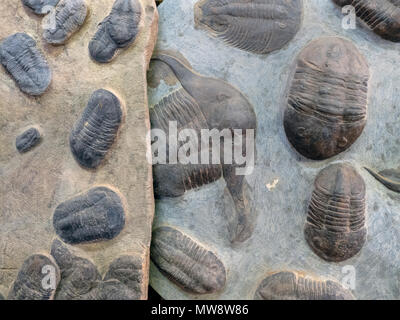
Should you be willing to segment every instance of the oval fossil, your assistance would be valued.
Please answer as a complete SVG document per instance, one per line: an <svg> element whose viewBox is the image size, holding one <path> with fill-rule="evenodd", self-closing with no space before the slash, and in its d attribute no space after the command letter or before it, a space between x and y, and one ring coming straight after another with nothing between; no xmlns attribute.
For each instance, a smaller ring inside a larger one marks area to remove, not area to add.
<svg viewBox="0 0 400 320"><path fill-rule="evenodd" d="M388 169L378 172L375 171L369 168L365 168L375 179L381 183L386 187L392 191L399 193L400 193L400 170L398 169Z"/></svg>
<svg viewBox="0 0 400 320"><path fill-rule="evenodd" d="M44 93L48 87L51 81L51 73L50 68L45 59L36 46L36 41L28 35L24 33L16 33L2 41L0 45L0 61L6 70L10 73L21 90L27 94L36 96Z"/></svg>
<svg viewBox="0 0 400 320"><path fill-rule="evenodd" d="M333 2L342 7L349 5L354 6L356 16L362 20L370 29L383 38L395 42L400 42L400 2L397 0L333 0Z"/></svg>
<svg viewBox="0 0 400 320"><path fill-rule="evenodd" d="M83 167L91 169L97 168L101 163L114 142L122 121L123 113L119 99L111 92L103 89L99 89L93 93L82 115L75 125L70 135L70 144L71 150L75 158Z"/></svg>
<svg viewBox="0 0 400 320"><path fill-rule="evenodd" d="M284 127L288 140L298 152L309 159L318 160L326 159L341 153L352 145L361 134L365 126L367 118L367 103L369 72L369 68L365 59L350 41L336 37L326 37L313 41L303 49L297 59L294 74L291 80L287 104L284 117Z"/></svg>
<svg viewBox="0 0 400 320"><path fill-rule="evenodd" d="M366 240L365 213L365 182L352 166L345 164L334 164L322 170L317 177L314 183L314 189L308 210L307 221L305 227L305 237L309 245L317 255L326 260L338 262L346 260L352 257L360 251Z"/></svg>
<svg viewBox="0 0 400 320"><path fill-rule="evenodd" d="M82 26L86 18L87 12L87 7L84 0L61 0L58 4L55 10L45 17L43 21L43 37L48 43L55 44L62 44L66 42L66 40Z"/></svg>
<svg viewBox="0 0 400 320"><path fill-rule="evenodd" d="M92 59L100 63L105 63L112 60L117 50L128 46L134 42L138 35L142 11L140 0L116 0L109 15L100 23L96 33L89 44L89 51Z"/></svg>
<svg viewBox="0 0 400 320"><path fill-rule="evenodd" d="M225 286L226 278L226 273L224 265L216 256L213 252L207 249L186 235L179 231L170 227L159 227L153 233L153 239L151 247L151 258L153 262L164 275L183 289L191 293L198 294L202 294L211 293L219 291Z"/></svg>
<svg viewBox="0 0 400 320"><path fill-rule="evenodd" d="M315 279L300 273L288 271L275 273L265 278L257 288L254 299L257 300L354 300L354 297L349 290L345 289L340 283L331 280Z"/></svg>
<svg viewBox="0 0 400 320"><path fill-rule="evenodd" d="M22 0L22 3L26 6L32 10L37 14L42 15L46 14L50 12L52 8L54 8L60 0Z"/></svg>
<svg viewBox="0 0 400 320"><path fill-rule="evenodd" d="M53 224L57 234L61 239L67 243L74 244L93 241L108 240L115 238L123 229L125 222L125 213L120 196L112 190L106 187L96 187L83 194L75 197L60 204L56 209L53 218Z"/></svg>
<svg viewBox="0 0 400 320"><path fill-rule="evenodd" d="M33 148L38 145L41 139L41 135L38 129L34 128L30 128L24 132L16 138L16 146L17 150L21 153L25 153Z"/></svg>
<svg viewBox="0 0 400 320"><path fill-rule="evenodd" d="M296 34L300 28L302 17L302 0L255 0L251 1L245 0L200 0L195 7L195 25L206 30L214 36L222 39L228 44L243 50L259 54L266 54L272 51L279 50L291 40Z"/></svg>
<svg viewBox="0 0 400 320"><path fill-rule="evenodd" d="M10 291L8 297L9 300L51 300L54 296L56 288L60 280L60 272L58 267L53 258L40 254L36 254L31 256L24 262ZM45 276L49 276L49 282L45 281ZM56 283L49 283L52 281L56 281Z"/></svg>

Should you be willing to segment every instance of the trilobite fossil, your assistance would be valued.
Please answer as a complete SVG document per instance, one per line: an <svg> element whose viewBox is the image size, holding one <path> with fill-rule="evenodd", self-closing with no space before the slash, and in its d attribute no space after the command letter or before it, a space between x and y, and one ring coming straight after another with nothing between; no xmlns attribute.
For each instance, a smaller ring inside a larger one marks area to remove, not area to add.
<svg viewBox="0 0 400 320"><path fill-rule="evenodd" d="M36 96L43 94L48 87L51 81L51 71L47 62L36 46L36 41L28 35L24 33L16 33L2 41L0 45L0 62L4 67L12 76L21 90L27 94Z"/></svg>
<svg viewBox="0 0 400 320"><path fill-rule="evenodd" d="M38 129L34 128L30 128L18 136L17 135L16 142L16 146L17 150L21 153L25 153L33 148L38 145L41 139L41 135Z"/></svg>
<svg viewBox="0 0 400 320"><path fill-rule="evenodd" d="M349 5L354 6L356 14L370 29L383 38L395 42L400 42L400 0L333 0L333 2L342 7Z"/></svg>
<svg viewBox="0 0 400 320"><path fill-rule="evenodd" d="M326 260L338 262L346 260L354 256L360 251L366 240L365 213L365 184L362 178L351 165L344 164L334 164L320 171L314 183L314 189L308 210L307 221L305 227L305 237L309 245L317 255Z"/></svg>
<svg viewBox="0 0 400 320"><path fill-rule="evenodd" d="M8 300L52 300L55 294L55 290L60 280L60 270L52 257L40 254L36 254L31 256L24 262L8 295ZM49 282L45 281L45 276L49 276ZM51 281L55 281L55 283L50 283Z"/></svg>
<svg viewBox="0 0 400 320"><path fill-rule="evenodd" d="M312 42L303 49L297 58L294 74L291 80L287 104L284 117L284 127L288 140L298 152L309 159L318 160L326 159L341 153L352 145L361 134L365 126L367 118L367 101L369 74L369 68L365 59L350 41L336 37L325 37Z"/></svg>
<svg viewBox="0 0 400 320"><path fill-rule="evenodd" d="M400 170L398 169L388 169L378 172L375 171L369 168L365 168L375 179L381 183L386 187L392 191L399 193L400 193Z"/></svg>
<svg viewBox="0 0 400 320"><path fill-rule="evenodd" d="M28 7L32 10L37 14L42 15L49 13L49 12L53 6L54 8L60 0L22 0L23 4Z"/></svg>
<svg viewBox="0 0 400 320"><path fill-rule="evenodd" d="M87 8L85 0L61 0L58 4L55 10L54 10L47 16L45 18L43 22L43 37L48 43L55 44L62 44L66 42L66 40L82 26L86 18L87 12Z"/></svg>
<svg viewBox="0 0 400 320"><path fill-rule="evenodd" d="M119 99L111 92L103 89L99 89L93 93L84 111L80 118L76 123L70 135L70 144L71 150L75 158L81 166L91 169L97 168L102 162L115 140L122 121L123 113Z"/></svg>
<svg viewBox="0 0 400 320"><path fill-rule="evenodd" d="M65 243L75 244L87 242L113 239L121 232L125 224L125 214L122 202L120 196L114 191L106 187L101 186L93 188L81 195L75 197L60 204L56 209L53 218L53 224L57 234Z"/></svg>
<svg viewBox="0 0 400 320"><path fill-rule="evenodd" d="M197 26L208 31L214 36L222 39L228 44L243 50L259 54L266 54L272 51L279 50L291 40L299 30L302 18L302 0L200 0L195 7L195 22Z"/></svg>
<svg viewBox="0 0 400 320"><path fill-rule="evenodd" d="M198 294L202 294L213 293L219 291L225 286L226 278L226 273L224 265L214 253L178 230L173 228L164 226L156 229L153 233L153 238L151 248L151 258L153 262L164 275L183 289L191 293Z"/></svg>
<svg viewBox="0 0 400 320"><path fill-rule="evenodd" d="M317 279L295 272L287 271L272 274L264 279L256 291L255 296L255 300L354 300L354 296L338 282L330 280Z"/></svg>
<svg viewBox="0 0 400 320"><path fill-rule="evenodd" d="M252 106L242 93L229 84L221 80L202 76L193 71L177 58L169 54L161 53L153 56L153 60L159 60L168 67L178 80L182 87L165 97L150 110L150 117L152 129L161 129L168 136L174 133L169 133L169 124L176 121L179 134L185 129L193 129L199 139L202 129L217 129L220 133L226 131L240 130L243 138L240 147L244 145L248 130L255 134L256 126L256 117ZM160 198L181 196L187 191L213 182L224 176L234 208L225 210L227 216L230 238L231 242L242 242L249 238L254 228L255 216L251 206L251 194L250 189L244 176L236 174L236 169L242 166L231 160L232 165L222 159L218 165L211 161L207 164L198 159L200 164L175 162L168 157L165 164L156 164L153 168L155 197ZM201 150L201 143L190 145L191 152L199 154L206 153L206 148ZM172 146L172 142L168 141L168 151ZM209 151L212 151L213 143L209 143Z"/></svg>
<svg viewBox="0 0 400 320"><path fill-rule="evenodd" d="M128 46L134 42L138 35L142 11L140 0L116 0L112 8L110 15L105 18L100 24L96 33L89 44L89 51L92 59L100 63L105 63L112 60L117 50Z"/></svg>

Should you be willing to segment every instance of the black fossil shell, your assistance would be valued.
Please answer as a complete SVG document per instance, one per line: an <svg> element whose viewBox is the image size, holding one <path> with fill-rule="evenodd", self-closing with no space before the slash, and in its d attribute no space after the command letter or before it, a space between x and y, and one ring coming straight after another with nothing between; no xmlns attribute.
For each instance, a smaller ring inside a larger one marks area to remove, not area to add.
<svg viewBox="0 0 400 320"><path fill-rule="evenodd" d="M119 99L112 93L101 88L93 93L82 115L75 125L70 135L70 144L71 150L76 160L84 167L93 169L99 166L114 142L122 121L123 113Z"/></svg>
<svg viewBox="0 0 400 320"><path fill-rule="evenodd" d="M191 293L198 294L205 294L219 291L225 286L226 278L226 272L223 264L214 253L181 232L170 227L160 227L153 232L153 239L151 247L151 258L153 262L164 275L183 289Z"/></svg>
<svg viewBox="0 0 400 320"><path fill-rule="evenodd" d="M196 4L195 11L195 19L196 25L210 32L212 35L222 39L227 43L240 49L259 54L266 54L272 51L280 49L290 41L296 34L300 28L302 17L302 0L201 0Z"/></svg>
<svg viewBox="0 0 400 320"><path fill-rule="evenodd" d="M86 18L87 12L87 8L86 4L84 0L61 0L54 11L48 15L45 19L44 24L45 25L43 35L44 39L49 43L54 44L62 44L66 42L66 40L82 26Z"/></svg>
<svg viewBox="0 0 400 320"><path fill-rule="evenodd" d="M16 138L16 146L17 150L21 153L25 153L33 148L37 145L38 145L41 139L41 135L38 129L34 128L31 128L24 132Z"/></svg>
<svg viewBox="0 0 400 320"><path fill-rule="evenodd" d="M342 152L351 146L361 134L365 126L367 118L367 103L369 68L365 59L350 41L336 37L326 37L314 41L305 47L297 58L293 77L291 81L287 105L284 118L284 127L288 139L295 149L305 157L315 160L327 159Z"/></svg>
<svg viewBox="0 0 400 320"><path fill-rule="evenodd" d="M53 299L57 286L60 280L60 272L57 265L51 257L39 254L36 254L31 256L24 262L10 291L8 297L9 300L49 300ZM49 284L45 278L51 271L55 271L54 278L55 282L53 287L45 288L44 283Z"/></svg>
<svg viewBox="0 0 400 320"><path fill-rule="evenodd" d="M53 218L53 224L56 232L65 243L76 244L93 241L108 240L115 238L122 230L125 224L125 214L121 199L117 193L106 187L96 187L81 195L77 196L60 204L56 209Z"/></svg>
<svg viewBox="0 0 400 320"><path fill-rule="evenodd" d="M369 168L365 168L375 179L381 183L386 187L392 191L397 192L395 193L400 193L400 170L398 169L388 169L378 172L375 171Z"/></svg>
<svg viewBox="0 0 400 320"><path fill-rule="evenodd" d="M28 7L32 10L37 14L42 15L49 13L51 7L55 7L60 0L22 0L23 4Z"/></svg>
<svg viewBox="0 0 400 320"><path fill-rule="evenodd" d="M321 171L315 181L314 185L314 189L308 211L307 221L305 227L305 237L309 245L317 255L326 260L338 262L346 260L357 254L365 243L367 231L365 225L365 211L366 207L365 202L365 184L362 178L352 166L345 164L334 164Z"/></svg>
<svg viewBox="0 0 400 320"><path fill-rule="evenodd" d="M333 0L333 2L342 7L349 5L354 6L356 14L370 29L383 38L395 42L400 42L400 0Z"/></svg>
<svg viewBox="0 0 400 320"><path fill-rule="evenodd" d="M141 4L139 0L116 0L112 8L110 15L105 18L100 24L96 33L89 44L89 51L92 59L100 63L105 63L111 61L116 53L117 49L124 48L133 43L137 37L139 32L139 28L142 12Z"/></svg>
<svg viewBox="0 0 400 320"><path fill-rule="evenodd" d="M16 33L2 41L0 45L0 62L4 67L12 76L21 90L26 93L34 96L43 94L48 87L51 81L51 73L50 68L45 59L36 46L36 41L28 35L24 33Z"/></svg>
<svg viewBox="0 0 400 320"><path fill-rule="evenodd" d="M329 280L315 279L299 273L290 271L288 272L280 272L272 274L264 279L256 291L255 296L255 300L354 300L354 296L338 282Z"/></svg>

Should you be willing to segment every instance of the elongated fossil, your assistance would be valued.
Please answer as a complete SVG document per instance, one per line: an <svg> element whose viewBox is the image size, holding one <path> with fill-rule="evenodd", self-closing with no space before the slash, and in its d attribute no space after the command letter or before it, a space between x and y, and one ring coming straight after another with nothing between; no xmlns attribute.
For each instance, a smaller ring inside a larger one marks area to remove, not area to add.
<svg viewBox="0 0 400 320"><path fill-rule="evenodd" d="M365 169L378 181L384 185L386 187L392 191L397 192L395 193L400 193L400 170L392 169L388 169L378 172L377 172L372 169L366 167Z"/></svg>
<svg viewBox="0 0 400 320"><path fill-rule="evenodd" d="M19 152L22 153L28 152L30 150L40 143L41 137L41 135L38 129L34 128L30 128L18 136L17 135L16 142L16 147Z"/></svg>

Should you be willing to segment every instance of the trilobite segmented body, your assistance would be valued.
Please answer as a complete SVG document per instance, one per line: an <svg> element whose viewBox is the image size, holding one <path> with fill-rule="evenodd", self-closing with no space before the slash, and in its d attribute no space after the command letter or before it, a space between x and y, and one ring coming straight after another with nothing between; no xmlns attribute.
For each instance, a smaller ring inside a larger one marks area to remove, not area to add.
<svg viewBox="0 0 400 320"><path fill-rule="evenodd" d="M367 118L367 101L369 74L369 68L365 59L350 41L336 37L326 37L314 41L304 48L297 58L293 77L290 86L287 105L284 118L284 127L288 139L295 149L305 157L315 160L326 159L336 155L350 147L361 134L365 126Z"/></svg>
<svg viewBox="0 0 400 320"><path fill-rule="evenodd" d="M153 262L165 276L185 290L191 293L200 294L212 293L219 291L224 287L226 280L226 272L223 264L212 251L207 249L186 235L179 231L170 227L160 227L153 232L153 239L151 247L151 258Z"/></svg>
<svg viewBox="0 0 400 320"><path fill-rule="evenodd" d="M37 14L42 15L49 13L50 9L53 7L55 7L60 0L22 0L23 4L28 7L32 10Z"/></svg>
<svg viewBox="0 0 400 320"><path fill-rule="evenodd" d="M315 279L296 272L292 272L280 272L272 274L264 279L256 291L255 296L255 300L354 300L354 296L338 282L330 280Z"/></svg>
<svg viewBox="0 0 400 320"><path fill-rule="evenodd" d="M116 53L117 49L126 47L134 42L139 32L139 28L142 12L141 4L139 0L116 0L109 15L99 24L99 28L89 44L89 51L92 58L99 63L105 63L111 61Z"/></svg>
<svg viewBox="0 0 400 320"><path fill-rule="evenodd" d="M8 296L8 300L50 300L54 298L55 290L60 280L60 271L53 258L40 254L36 254L29 257L23 264L11 289ZM48 275L48 281L44 278ZM50 282L54 280L54 284Z"/></svg>
<svg viewBox="0 0 400 320"><path fill-rule="evenodd" d="M3 40L0 45L0 62L4 67L12 76L21 90L26 93L34 96L43 94L51 82L51 70L45 59L36 46L36 41L28 35L24 33L17 33Z"/></svg>
<svg viewBox="0 0 400 320"><path fill-rule="evenodd" d="M75 244L92 241L109 240L114 238L120 233L124 226L125 222L125 213L120 196L112 190L106 187L96 187L81 195L75 197L60 204L56 209L53 218L53 224L56 232L65 243Z"/></svg>
<svg viewBox="0 0 400 320"><path fill-rule="evenodd" d="M16 138L16 146L17 150L21 153L25 153L33 148L39 143L41 139L41 135L38 129L34 128L31 128L24 132Z"/></svg>
<svg viewBox="0 0 400 320"><path fill-rule="evenodd" d="M362 178L351 165L343 164L334 164L321 171L317 177L314 184L314 189L308 211L307 221L305 227L305 237L308 243L315 253L322 258L328 261L333 261L337 262L346 260L352 257L360 251L366 240L365 213L365 184Z"/></svg>
<svg viewBox="0 0 400 320"><path fill-rule="evenodd" d="M395 42L400 42L400 0L332 0L338 5L342 7L349 5L354 6L356 14L370 29L383 38Z"/></svg>
<svg viewBox="0 0 400 320"><path fill-rule="evenodd" d="M207 30L213 35L222 39L227 43L240 49L259 54L266 54L272 51L280 49L290 41L299 30L302 18L302 0L212 0L201 0L196 4L195 13L195 19L196 25Z"/></svg>
<svg viewBox="0 0 400 320"><path fill-rule="evenodd" d="M123 113L119 99L112 93L101 88L93 93L82 115L75 125L70 135L70 144L71 150L76 160L84 167L93 169L99 166L114 142L122 121Z"/></svg>
<svg viewBox="0 0 400 320"><path fill-rule="evenodd" d="M375 171L369 168L365 168L375 179L381 183L386 187L392 191L399 193L400 193L400 170L398 169L388 169L378 172Z"/></svg>
<svg viewBox="0 0 400 320"><path fill-rule="evenodd" d="M54 44L62 44L74 33L81 27L85 20L87 13L87 8L85 0L61 0L54 11L49 14L45 19L44 24L44 29L43 36L45 40L49 43Z"/></svg>

